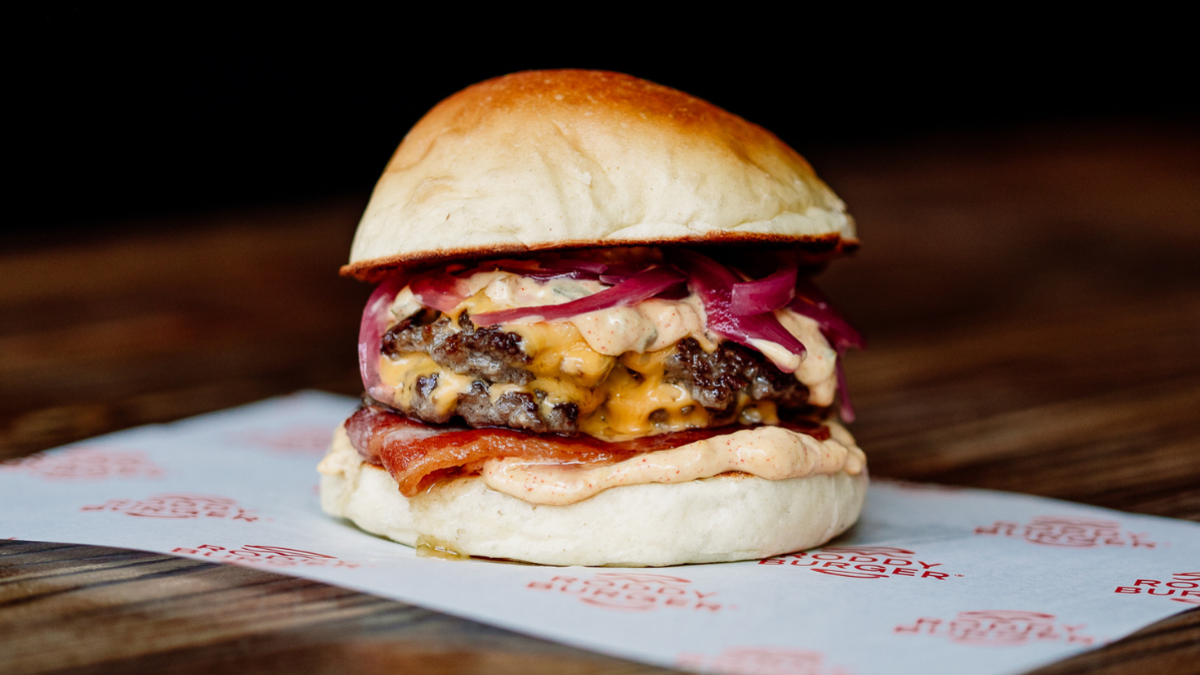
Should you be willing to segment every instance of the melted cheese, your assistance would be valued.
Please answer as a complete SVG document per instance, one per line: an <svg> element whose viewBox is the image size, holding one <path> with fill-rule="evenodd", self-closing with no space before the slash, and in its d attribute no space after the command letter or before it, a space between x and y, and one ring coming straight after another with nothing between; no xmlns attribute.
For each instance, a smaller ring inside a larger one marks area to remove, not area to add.
<svg viewBox="0 0 1200 675"><path fill-rule="evenodd" d="M531 363L526 367L536 378L528 385L499 384L488 387L492 401L509 392L547 394L540 403L544 417L558 404L572 403L578 406L580 431L610 441L735 421L710 419L709 413L692 399L685 388L664 382L665 362L672 344L691 336L707 351L715 351L721 338L707 331L703 304L695 294L677 300L651 299L630 307L619 306L549 322L533 317L503 325L504 330L520 335ZM563 279L541 281L502 271L477 273L466 279L472 294L453 311L454 317L518 307L561 304L605 289L598 281ZM807 347L804 359L771 342L756 341L755 346L780 368L791 373L810 390L809 403L818 406L832 405L836 389L836 352L830 348L815 322L784 308L775 312L782 325ZM451 414L459 396L471 388L474 379L442 368L424 353L411 353L395 359L380 357L380 379L395 390L394 406L411 412L420 378L436 374L438 380L430 396L439 415ZM737 402L738 422L778 422L773 402L753 402L742 394ZM409 317L421 307L407 287L398 293L390 308L396 319Z"/></svg>
<svg viewBox="0 0 1200 675"><path fill-rule="evenodd" d="M530 369L537 377L527 385L493 384L487 388L492 402L509 392L533 394L539 390L547 395L540 402L542 415L548 417L555 405L574 402L579 408L578 422L581 432L607 440L620 440L658 433L710 426L709 413L694 401L685 388L664 382L666 350L644 354L630 353L616 359L592 353L571 358L570 340L550 341L549 349L535 357ZM468 392L475 381L472 377L460 375L444 369L425 353L410 353L394 359L382 355L379 369L381 381L394 390L393 404L402 411L413 410L421 378L437 375L437 382L430 395L437 413L442 416L451 415L459 396ZM772 402L758 402L757 407L741 400L745 421L777 421ZM582 361L586 367L574 377L577 361Z"/></svg>
<svg viewBox="0 0 1200 675"><path fill-rule="evenodd" d="M536 376L544 378L564 378L573 380L581 387L597 386L607 375L617 362L610 356L599 353L591 348L572 324L565 322L541 322L504 325L505 330L522 336L526 353L533 357L532 362L525 368Z"/></svg>
<svg viewBox="0 0 1200 675"><path fill-rule="evenodd" d="M460 375L444 369L425 353L408 353L394 360L386 357L380 358L380 380L395 390L395 404L403 410L411 410L414 396L418 390L420 378L437 375L437 383L431 394L430 398L438 415L445 417L452 414L457 404L459 395L468 391L475 380L471 377Z"/></svg>
<svg viewBox="0 0 1200 675"><path fill-rule="evenodd" d="M831 438L823 441L778 427L760 427L700 441L673 449L648 453L612 464L597 466L537 463L515 458L496 458L485 461L481 474L488 487L533 504L566 505L581 501L612 487L650 483L678 483L716 476L729 471L744 472L770 481L844 472L854 475L865 471L866 457L842 425L830 423Z"/></svg>

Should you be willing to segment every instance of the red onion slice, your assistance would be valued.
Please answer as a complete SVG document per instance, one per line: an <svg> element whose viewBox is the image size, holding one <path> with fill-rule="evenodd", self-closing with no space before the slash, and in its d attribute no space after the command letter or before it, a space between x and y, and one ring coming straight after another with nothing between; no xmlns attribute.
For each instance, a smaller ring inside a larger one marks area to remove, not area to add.
<svg viewBox="0 0 1200 675"><path fill-rule="evenodd" d="M510 322L529 317L538 316L547 321L564 318L621 305L629 306L650 298L685 281L684 275L668 267L657 267L641 273L620 284L579 299L562 304L517 308L473 315L471 319L475 324L483 326Z"/></svg>
<svg viewBox="0 0 1200 675"><path fill-rule="evenodd" d="M839 350L838 354L838 358L835 365L837 381L837 388L839 403L839 415L842 420L847 423L855 422L856 416L850 398L842 360L844 354L844 350Z"/></svg>
<svg viewBox="0 0 1200 675"><path fill-rule="evenodd" d="M595 280L606 269L607 265L590 261L563 259L548 261L507 259L483 262L474 267L455 272L454 276L464 280L477 273L499 270L541 280L565 278Z"/></svg>
<svg viewBox="0 0 1200 675"><path fill-rule="evenodd" d="M607 269L604 273L599 275L599 280L603 283L614 285L621 283L644 271L649 267L649 263L618 263L620 264L609 265Z"/></svg>
<svg viewBox="0 0 1200 675"><path fill-rule="evenodd" d="M797 273L797 266L789 265L762 279L754 281L734 283L731 292L731 310L735 315L744 316L774 311L788 304L795 297Z"/></svg>
<svg viewBox="0 0 1200 675"><path fill-rule="evenodd" d="M469 285L465 280L441 270L424 273L413 279L409 285L413 294L422 305L435 309L445 313L449 313L465 300L469 292Z"/></svg>
<svg viewBox="0 0 1200 675"><path fill-rule="evenodd" d="M865 349L865 342L861 334L832 309L826 297L811 279L801 278L797 280L795 299L787 306L792 310L817 322L824 336L837 352L836 370L840 417L847 423L853 422L856 417L849 393L843 365L843 358L848 348Z"/></svg>
<svg viewBox="0 0 1200 675"><path fill-rule="evenodd" d="M831 345L840 352L849 347L865 349L865 342L861 334L832 309L824 295L811 279L801 278L797 280L795 299L788 304L788 308L815 321L830 340Z"/></svg>
<svg viewBox="0 0 1200 675"><path fill-rule="evenodd" d="M360 370L365 390L373 397L379 400L389 400L380 381L378 369L382 336L387 327L389 308L396 294L403 289L409 278L406 274L401 273L391 277L382 282L373 292L366 303L361 320L358 347Z"/></svg>
<svg viewBox="0 0 1200 675"><path fill-rule="evenodd" d="M753 340L763 340L777 343L786 350L802 357L807 353L804 345L780 324L772 312L743 316L733 314L731 306L732 287L740 281L729 269L706 256L686 249L677 249L670 252L671 259L687 272L689 288L700 296L706 311L708 328L721 336L748 347L758 350L753 344ZM781 367L784 372L794 372L786 369Z"/></svg>

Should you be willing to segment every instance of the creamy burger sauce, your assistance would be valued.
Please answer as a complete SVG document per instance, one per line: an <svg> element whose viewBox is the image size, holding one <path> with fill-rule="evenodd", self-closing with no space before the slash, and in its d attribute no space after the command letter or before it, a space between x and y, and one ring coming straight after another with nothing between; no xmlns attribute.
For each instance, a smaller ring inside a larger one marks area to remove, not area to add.
<svg viewBox="0 0 1200 675"><path fill-rule="evenodd" d="M615 356L628 352L646 353L663 349L687 337L692 337L707 351L714 350L722 338L706 330L706 316L702 301L693 293L680 300L650 299L631 307L620 306L582 314L561 321L574 325L591 348L599 354ZM472 314L515 308L563 304L598 292L608 287L597 281L565 279L542 281L503 271L476 273L466 280L471 294L456 311L465 310ZM830 347L814 321L785 308L775 311L779 320L807 349L804 359L771 341L756 340L754 346L785 372L794 372L797 380L809 387L814 405L824 406L832 404L836 385L835 363L836 353ZM391 306L396 321L406 318L421 308L406 288ZM521 327L541 323L540 317L533 316L505 325L506 329L522 333Z"/></svg>
<svg viewBox="0 0 1200 675"><path fill-rule="evenodd" d="M574 325L592 350L602 355L615 356L631 351L641 353L663 349L686 337L693 337L706 349L714 349L719 338L705 330L705 313L700 299L693 294L681 300L648 299L633 307L620 306L583 314L554 322ZM597 281L565 279L538 280L503 271L475 273L466 279L470 295L454 312L466 311L473 314L516 308L558 305L592 295L608 287ZM422 306L406 286L396 297L391 306L393 321L400 321L416 313ZM506 329L525 335L522 328L542 323L541 317L531 316L505 325Z"/></svg>
<svg viewBox="0 0 1200 675"><path fill-rule="evenodd" d="M562 506L578 502L610 488L649 483L680 483L715 476L732 470L771 480L781 480L842 472L856 476L866 468L865 456L849 433L840 424L829 422L831 437L824 441L778 427L759 427L692 443L676 448L643 454L617 463L597 466L534 463L518 458L496 458L485 461L481 474L488 487L533 504Z"/></svg>
<svg viewBox="0 0 1200 675"><path fill-rule="evenodd" d="M706 330L704 305L695 294L678 300L650 299L631 307L620 306L547 322L535 316L504 324L504 329L520 335L534 360L529 369L537 379L526 385L493 385L488 389L494 400L508 391L546 392L540 404L547 415L556 404L573 403L580 408L580 430L594 437L613 440L710 425L706 411L692 400L686 388L663 381L665 349L689 336L708 351L716 349L721 338ZM565 279L538 280L503 271L475 273L465 280L471 294L451 314L467 312L471 315L512 308L562 304L605 289L598 281ZM773 342L756 341L754 346L784 371L789 371L809 389L809 404L820 407L832 405L836 391L836 352L830 347L815 322L784 308L775 312L782 325L807 347L804 359ZM468 391L475 380L443 369L426 354L413 353L396 359L380 356L379 371L382 381L395 391L394 405L406 411L419 379L435 373L439 377L431 398L440 415L452 412L459 395ZM776 422L774 403L745 401L738 402L741 423ZM390 307L393 324L415 314L423 307L407 287L398 293ZM652 422L648 416L657 410L662 417Z"/></svg>
<svg viewBox="0 0 1200 675"><path fill-rule="evenodd" d="M560 506L577 503L610 488L651 483L679 483L716 476L728 472L739 472L770 480L781 480L844 472L850 475L861 474L866 468L865 456L846 429L835 422L827 422L831 438L822 441L808 435L776 427L760 427L719 436L670 449L645 453L626 460L610 464L590 465L532 462L520 459L495 458L484 461L480 474L488 487L531 504ZM351 443L343 425L337 430L331 450L317 467L320 473L354 480L360 471L369 466ZM403 433L434 435L439 432L430 426L428 432L405 429Z"/></svg>

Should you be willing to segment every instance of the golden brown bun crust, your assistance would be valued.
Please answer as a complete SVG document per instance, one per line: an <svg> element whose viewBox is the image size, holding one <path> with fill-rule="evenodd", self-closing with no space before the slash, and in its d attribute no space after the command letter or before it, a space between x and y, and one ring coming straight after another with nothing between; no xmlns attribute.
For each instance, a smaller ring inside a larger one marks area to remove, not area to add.
<svg viewBox="0 0 1200 675"><path fill-rule="evenodd" d="M476 84L442 101L412 128L385 169L359 227L344 274L366 279L378 278L388 270L456 258L507 255L556 248L688 243L769 243L813 248L814 260L825 260L857 245L854 225L840 200L815 175L807 162L772 133L691 95L627 75L601 71L559 70L515 73Z"/></svg>

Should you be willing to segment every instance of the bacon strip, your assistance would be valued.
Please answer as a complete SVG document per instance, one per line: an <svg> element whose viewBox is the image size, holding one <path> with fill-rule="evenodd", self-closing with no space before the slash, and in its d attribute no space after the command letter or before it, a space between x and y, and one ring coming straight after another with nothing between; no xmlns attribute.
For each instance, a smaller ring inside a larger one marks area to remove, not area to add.
<svg viewBox="0 0 1200 675"><path fill-rule="evenodd" d="M499 457L517 457L554 463L601 464L623 460L638 454L674 448L749 427L724 427L683 431L611 443L583 435L572 437L533 434L501 428L474 429L434 425L412 420L399 413L376 406L367 406L358 410L346 422L347 436L364 461L385 468L399 485L401 493L407 497L415 496L438 480L461 472L487 459ZM786 428L824 440L829 438L829 429L815 421L782 424Z"/></svg>

